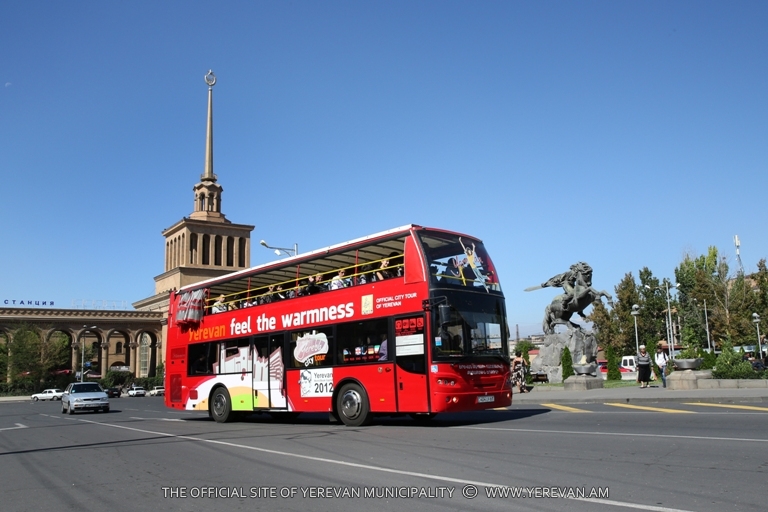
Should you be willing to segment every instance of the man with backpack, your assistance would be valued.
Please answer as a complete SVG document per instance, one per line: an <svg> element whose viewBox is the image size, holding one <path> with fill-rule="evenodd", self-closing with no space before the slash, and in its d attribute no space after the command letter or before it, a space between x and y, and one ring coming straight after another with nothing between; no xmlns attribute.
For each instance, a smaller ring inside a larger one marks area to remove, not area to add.
<svg viewBox="0 0 768 512"><path fill-rule="evenodd" d="M668 357L663 351L662 346L656 346L655 363L660 369L663 386L666 389L666 366L668 362Z"/></svg>

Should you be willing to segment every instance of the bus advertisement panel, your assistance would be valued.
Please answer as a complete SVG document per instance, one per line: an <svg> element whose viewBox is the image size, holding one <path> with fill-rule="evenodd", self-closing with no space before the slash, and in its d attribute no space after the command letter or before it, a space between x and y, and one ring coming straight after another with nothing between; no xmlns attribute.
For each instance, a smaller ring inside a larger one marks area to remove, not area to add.
<svg viewBox="0 0 768 512"><path fill-rule="evenodd" d="M507 333L503 296L490 261L480 240L412 225L196 284L172 293L169 317L166 365L166 406L179 409L206 410L216 421L227 421L245 413L266 412L285 415L306 412L329 412L348 425L367 424L375 414L408 413L422 415L500 407L511 403Z"/></svg>

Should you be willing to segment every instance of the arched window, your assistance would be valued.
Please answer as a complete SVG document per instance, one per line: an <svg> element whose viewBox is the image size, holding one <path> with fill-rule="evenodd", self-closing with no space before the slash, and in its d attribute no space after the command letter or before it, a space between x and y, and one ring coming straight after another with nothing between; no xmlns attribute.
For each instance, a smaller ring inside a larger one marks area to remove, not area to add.
<svg viewBox="0 0 768 512"><path fill-rule="evenodd" d="M230 266L234 266L234 237L229 236L226 240L226 265L232 267Z"/></svg>
<svg viewBox="0 0 768 512"><path fill-rule="evenodd" d="M204 233L203 237L202 250L202 265L210 265L210 235Z"/></svg>
<svg viewBox="0 0 768 512"><path fill-rule="evenodd" d="M197 246L198 242L198 235L194 233L190 234L189 247L189 264L198 264L198 250Z"/></svg>
<svg viewBox="0 0 768 512"><path fill-rule="evenodd" d="M238 266L242 268L246 266L246 242L245 238L241 237L238 240L238 245L239 249L238 254Z"/></svg>

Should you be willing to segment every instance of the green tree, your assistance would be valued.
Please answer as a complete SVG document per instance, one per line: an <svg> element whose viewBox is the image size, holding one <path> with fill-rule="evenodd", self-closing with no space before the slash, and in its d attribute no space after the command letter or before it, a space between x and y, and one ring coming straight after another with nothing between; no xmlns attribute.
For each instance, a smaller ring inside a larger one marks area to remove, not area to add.
<svg viewBox="0 0 768 512"><path fill-rule="evenodd" d="M568 347L566 346L562 349L561 359L562 373L562 377L563 381L569 377L575 375L573 367L572 355Z"/></svg>
<svg viewBox="0 0 768 512"><path fill-rule="evenodd" d="M51 377L52 371L66 366L69 360L69 339L64 333L56 332L52 334L48 340L43 340L39 331L30 325L22 324L13 332L9 346L9 369L11 382L22 381L28 382L36 388L42 388Z"/></svg>
<svg viewBox="0 0 768 512"><path fill-rule="evenodd" d="M606 355L608 372L607 373L607 380L621 380L621 374L619 368L619 356L617 356L615 349L610 345L608 345L605 350Z"/></svg>

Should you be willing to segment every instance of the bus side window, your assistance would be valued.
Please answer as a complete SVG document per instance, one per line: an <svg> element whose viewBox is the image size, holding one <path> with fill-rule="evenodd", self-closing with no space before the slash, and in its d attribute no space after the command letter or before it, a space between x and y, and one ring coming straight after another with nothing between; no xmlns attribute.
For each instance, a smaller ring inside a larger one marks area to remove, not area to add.
<svg viewBox="0 0 768 512"><path fill-rule="evenodd" d="M216 356L218 345L217 343L199 343L189 345L188 358L188 375L195 375L209 374L213 373L213 367L217 360Z"/></svg>
<svg viewBox="0 0 768 512"><path fill-rule="evenodd" d="M388 359L388 348L387 344L388 332L388 319L376 319L360 322L353 322L342 324L337 327L337 350L339 357L338 364L349 364L384 361Z"/></svg>

